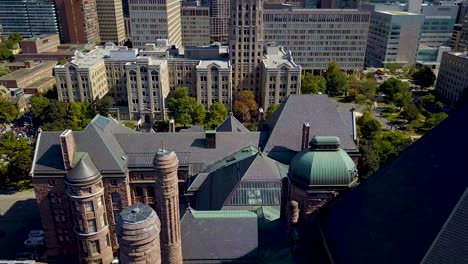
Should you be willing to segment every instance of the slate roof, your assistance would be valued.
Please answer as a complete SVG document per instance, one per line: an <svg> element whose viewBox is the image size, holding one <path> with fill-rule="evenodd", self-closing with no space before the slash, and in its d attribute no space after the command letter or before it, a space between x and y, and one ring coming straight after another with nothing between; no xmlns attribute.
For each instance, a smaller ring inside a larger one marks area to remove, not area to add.
<svg viewBox="0 0 468 264"><path fill-rule="evenodd" d="M453 216L447 221L457 204L468 187L468 179L466 172L466 155L461 154L468 148L468 124L465 119L468 114L468 104L462 109L450 114L449 118L429 132L404 151L394 160L333 204L323 216L322 227L325 240L335 263L420 263L436 239L438 244L450 241L464 243L459 235L467 231L467 218ZM452 254L444 263L466 263L465 254ZM440 252L431 252L439 256L443 253L450 254L448 250L439 248ZM443 230L446 221L446 227L450 230ZM466 208L464 203L461 212Z"/></svg>
<svg viewBox="0 0 468 264"><path fill-rule="evenodd" d="M66 176L67 181L74 184L86 184L91 182L101 177L100 173L91 159L87 153L83 153L81 158L79 159L70 172Z"/></svg>
<svg viewBox="0 0 468 264"><path fill-rule="evenodd" d="M231 114L216 128L216 132L249 132L249 130L239 121Z"/></svg>
<svg viewBox="0 0 468 264"><path fill-rule="evenodd" d="M256 263L258 250L258 218L255 213L247 211L232 211L202 212L188 209L181 220L182 246L184 263Z"/></svg>
<svg viewBox="0 0 468 264"><path fill-rule="evenodd" d="M288 164L294 155L301 150L302 126L307 121L310 125L310 140L316 135L323 136L337 136L341 141L341 147L349 153L358 152L357 147L353 140L350 132L351 130L343 121L340 115L337 111L337 105L326 95L291 95L282 103L278 109L268 121L267 119L267 124L270 130L270 135L265 147L264 151L268 152L270 156L284 163Z"/></svg>

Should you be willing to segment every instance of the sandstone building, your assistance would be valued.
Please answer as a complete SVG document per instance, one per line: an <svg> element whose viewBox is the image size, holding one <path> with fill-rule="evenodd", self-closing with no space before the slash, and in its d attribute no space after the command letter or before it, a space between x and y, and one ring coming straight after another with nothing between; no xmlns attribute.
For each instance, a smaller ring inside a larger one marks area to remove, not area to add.
<svg viewBox="0 0 468 264"><path fill-rule="evenodd" d="M182 42L183 46L205 46L210 44L210 12L209 7L205 6L191 6L183 5L181 9L181 26Z"/></svg>

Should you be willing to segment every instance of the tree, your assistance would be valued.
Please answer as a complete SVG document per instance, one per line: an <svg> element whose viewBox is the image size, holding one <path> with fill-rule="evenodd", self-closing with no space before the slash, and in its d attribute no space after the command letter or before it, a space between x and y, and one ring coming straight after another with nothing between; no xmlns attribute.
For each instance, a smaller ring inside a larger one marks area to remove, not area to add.
<svg viewBox="0 0 468 264"><path fill-rule="evenodd" d="M169 112L169 116L174 119L178 123L183 124L185 127L195 122L195 123L202 124L205 119L206 111L203 105L198 105L195 98L190 97L188 91L188 87L180 87L173 91L172 95L168 103Z"/></svg>
<svg viewBox="0 0 468 264"><path fill-rule="evenodd" d="M442 112L440 113L431 114L426 120L424 124L424 127L428 129L431 129L439 124L449 116L446 113Z"/></svg>
<svg viewBox="0 0 468 264"><path fill-rule="evenodd" d="M401 116L405 119L409 121L412 121L418 119L420 113L418 109L414 103L412 102L403 106L404 110L401 114Z"/></svg>
<svg viewBox="0 0 468 264"><path fill-rule="evenodd" d="M269 106L266 113L266 119L269 119L279 107L279 105L277 104L273 104L269 105Z"/></svg>
<svg viewBox="0 0 468 264"><path fill-rule="evenodd" d="M361 137L366 140L373 140L380 132L382 128L380 122L375 119L369 111L365 111L361 117L357 119L358 130L358 134L360 134L360 138Z"/></svg>
<svg viewBox="0 0 468 264"><path fill-rule="evenodd" d="M359 180L362 181L371 175L379 169L379 163L380 161L378 155L376 151L373 143L369 141L364 141L360 146L360 152L361 156L359 159L358 166L359 176Z"/></svg>
<svg viewBox="0 0 468 264"><path fill-rule="evenodd" d="M14 58L13 55L12 51L9 49L7 47L5 43L0 43L0 60L13 61Z"/></svg>
<svg viewBox="0 0 468 264"><path fill-rule="evenodd" d="M412 141L405 133L397 131L392 132L386 132L382 133L376 142L375 147L377 153L379 158L379 162L380 166L382 166L395 157L402 151L412 143Z"/></svg>
<svg viewBox="0 0 468 264"><path fill-rule="evenodd" d="M206 110L203 104L197 104L192 115L193 123L200 125L204 124L206 116Z"/></svg>
<svg viewBox="0 0 468 264"><path fill-rule="evenodd" d="M436 77L432 70L428 67L423 65L419 65L421 66L416 67L416 71L412 74L412 77L413 83L421 87L421 89L430 87L435 84Z"/></svg>
<svg viewBox="0 0 468 264"><path fill-rule="evenodd" d="M218 125L223 122L226 118L228 114L228 111L225 105L219 102L214 102L216 103L211 104L209 108L209 112L207 118L208 123L211 122L212 122Z"/></svg>
<svg viewBox="0 0 468 264"><path fill-rule="evenodd" d="M48 122L58 122L62 121L66 118L67 114L68 104L65 102L58 101L54 100L51 100L49 104L45 111L45 121Z"/></svg>
<svg viewBox="0 0 468 264"><path fill-rule="evenodd" d="M13 133L9 132L4 134L0 141L0 154L5 155L8 162L7 175L12 176L14 180L18 180L26 178L28 175L32 161L31 157L32 155L32 147L28 143L26 139L17 139Z"/></svg>
<svg viewBox="0 0 468 264"><path fill-rule="evenodd" d="M390 72L391 73L393 74L396 73L397 70L401 68L401 65L396 63L388 63L385 65L385 69L386 67Z"/></svg>
<svg viewBox="0 0 468 264"><path fill-rule="evenodd" d="M392 77L384 82L379 86L379 92L386 94L390 99L391 100L393 100L393 97L396 93L405 91L409 91L409 84L402 81L398 79Z"/></svg>
<svg viewBox="0 0 468 264"><path fill-rule="evenodd" d="M1 77L10 73L11 73L11 70L8 68L1 66L0 67L0 77Z"/></svg>
<svg viewBox="0 0 468 264"><path fill-rule="evenodd" d="M375 79L366 79L366 80L360 89L359 89L361 94L362 94L369 100L374 101L374 99L376 94L377 86L377 81L376 83Z"/></svg>
<svg viewBox="0 0 468 264"><path fill-rule="evenodd" d="M6 99L0 97L0 124L6 123L10 123L14 120L15 120L18 114L18 112L15 106L11 102Z"/></svg>
<svg viewBox="0 0 468 264"><path fill-rule="evenodd" d="M402 91L393 95L393 101L397 107L398 106L401 110L402 107L411 103L413 98L412 93L408 91Z"/></svg>
<svg viewBox="0 0 468 264"><path fill-rule="evenodd" d="M345 73L341 70L336 62L332 61L329 65L326 74L326 83L327 93L332 96L336 96L340 94L347 94L349 87L348 80Z"/></svg>
<svg viewBox="0 0 468 264"><path fill-rule="evenodd" d="M257 110L258 107L253 92L248 90L245 90L240 92L237 98L234 103L233 109L234 115L235 115L243 121L241 122L249 122L250 120Z"/></svg>
<svg viewBox="0 0 468 264"><path fill-rule="evenodd" d="M417 105L420 110L425 110L433 108L435 106L436 100L435 96L431 94L427 94L427 95L419 97L417 101Z"/></svg>
<svg viewBox="0 0 468 264"><path fill-rule="evenodd" d="M103 98L95 100L94 105L96 113L101 114L99 115L105 116L107 117L109 113L109 110L112 106L112 97L111 97L107 95L103 97Z"/></svg>
<svg viewBox="0 0 468 264"><path fill-rule="evenodd" d="M323 76L315 75L311 74L313 73L305 73L307 74L301 76L301 93L304 94L317 94L318 92L325 93L326 91L326 80Z"/></svg>
<svg viewBox="0 0 468 264"><path fill-rule="evenodd" d="M15 42L13 43L18 43L23 40L23 38L20 34L15 32L16 33L12 33L8 36L8 40Z"/></svg>

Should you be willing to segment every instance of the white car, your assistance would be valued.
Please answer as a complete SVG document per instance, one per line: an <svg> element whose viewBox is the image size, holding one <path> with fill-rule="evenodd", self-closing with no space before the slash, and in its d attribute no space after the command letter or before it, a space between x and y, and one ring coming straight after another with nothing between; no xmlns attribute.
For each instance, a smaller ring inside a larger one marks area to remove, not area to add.
<svg viewBox="0 0 468 264"><path fill-rule="evenodd" d="M34 247L41 246L45 245L45 241L44 237L29 237L24 243L25 246L30 247Z"/></svg>

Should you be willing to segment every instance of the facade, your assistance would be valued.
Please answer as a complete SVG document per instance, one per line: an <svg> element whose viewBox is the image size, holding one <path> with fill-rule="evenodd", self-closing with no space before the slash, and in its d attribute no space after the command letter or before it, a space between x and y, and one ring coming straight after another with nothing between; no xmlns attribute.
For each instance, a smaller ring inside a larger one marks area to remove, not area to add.
<svg viewBox="0 0 468 264"><path fill-rule="evenodd" d="M468 87L468 53L454 52L447 52L443 54L440 68L436 85L436 93L449 103L456 103L460 99L462 95Z"/></svg>
<svg viewBox="0 0 468 264"><path fill-rule="evenodd" d="M264 36L263 7L263 0L236 0L230 2L230 16L229 53L231 64L233 68L233 89L235 93L245 90L252 90L258 99L259 98L261 77L260 76L260 66L263 53Z"/></svg>
<svg viewBox="0 0 468 264"><path fill-rule="evenodd" d="M359 70L363 68L365 57L370 17L370 13L366 11L348 10L308 9L297 9L286 7L271 9L265 9L264 15L265 41L270 42L275 42L286 49L291 51L296 63L301 66L303 70L310 71L322 71L327 69L329 62L336 61L343 70Z"/></svg>
<svg viewBox="0 0 468 264"><path fill-rule="evenodd" d="M196 94L197 102L203 104L208 110L212 103L220 102L226 106L228 110L232 109L232 68L229 61L213 60L202 60L195 67L195 74Z"/></svg>
<svg viewBox="0 0 468 264"><path fill-rule="evenodd" d="M54 82L50 82L53 80L52 74L53 70L57 63L57 61L44 61L39 63L26 62L25 64L26 68L20 69L13 72L7 75L0 77L0 84L8 88L23 88L25 92L35 94L39 92L45 92L53 88Z"/></svg>
<svg viewBox="0 0 468 264"><path fill-rule="evenodd" d="M182 42L183 46L205 46L210 44L210 18L209 7L199 6L182 6L181 13L181 22Z"/></svg>
<svg viewBox="0 0 468 264"><path fill-rule="evenodd" d="M159 39L167 39L170 45L173 45L177 48L182 49L182 43L181 20L180 16L181 12L181 6L180 1L176 0L159 1L147 0L129 0L130 25L131 27L131 39L134 47L139 48L143 48L148 43L155 43Z"/></svg>
<svg viewBox="0 0 468 264"><path fill-rule="evenodd" d="M125 40L125 30L124 25L122 5L123 1L121 0L101 0L96 2L96 6L99 24L100 38L101 42L113 42L117 44L123 44Z"/></svg>
<svg viewBox="0 0 468 264"><path fill-rule="evenodd" d="M300 94L302 68L294 62L291 54L284 51L283 47L266 47L266 51L262 63L262 76L261 107L264 109L268 109L269 105L274 104L281 104L290 94Z"/></svg>
<svg viewBox="0 0 468 264"><path fill-rule="evenodd" d="M229 24L230 12L229 14L230 6L230 0L212 0L210 6L210 38L217 42L219 42L223 44L227 44L229 39Z"/></svg>
<svg viewBox="0 0 468 264"><path fill-rule="evenodd" d="M468 16L466 16L462 25L460 40L459 46L458 50L463 52L468 50Z"/></svg>
<svg viewBox="0 0 468 264"><path fill-rule="evenodd" d="M71 0L56 0L56 7L59 13L60 31L62 42L66 43L83 44L91 43L94 44L100 44L101 42L96 0L81 0L77 1Z"/></svg>
<svg viewBox="0 0 468 264"><path fill-rule="evenodd" d="M27 39L22 40L19 44L21 49L23 53L34 53L53 52L57 51L57 48L60 44L60 39L58 34L43 34L45 35L40 35Z"/></svg>
<svg viewBox="0 0 468 264"><path fill-rule="evenodd" d="M371 19L366 55L366 66L371 67L382 67L389 63L396 63L404 65L411 65L416 62L417 52L420 40L420 32L425 16L401 11L373 11Z"/></svg>
<svg viewBox="0 0 468 264"><path fill-rule="evenodd" d="M0 1L0 24L3 30L0 30L0 36L6 37L10 34L15 32L21 34L24 38L28 38L43 34L55 34L59 33L59 27L57 19L57 14L53 0L13 0L9 1Z"/></svg>
<svg viewBox="0 0 468 264"><path fill-rule="evenodd" d="M454 27L451 38L449 47L450 46L454 51L458 51L459 49L461 39L462 29L463 24L455 24Z"/></svg>

